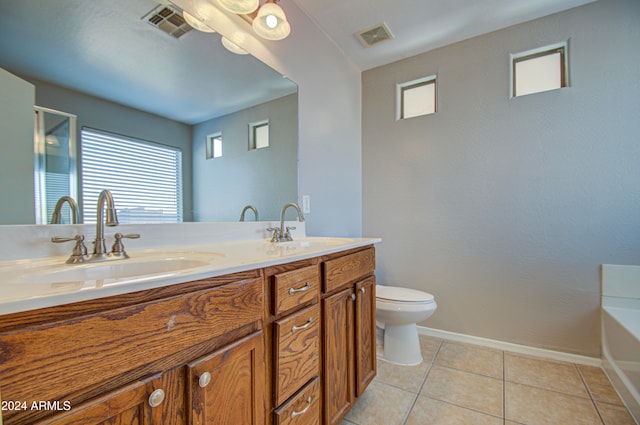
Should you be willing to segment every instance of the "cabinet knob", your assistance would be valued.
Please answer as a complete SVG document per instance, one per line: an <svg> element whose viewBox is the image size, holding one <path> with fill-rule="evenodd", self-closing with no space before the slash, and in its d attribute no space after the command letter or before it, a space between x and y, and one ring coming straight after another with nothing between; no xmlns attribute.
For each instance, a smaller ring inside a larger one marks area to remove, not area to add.
<svg viewBox="0 0 640 425"><path fill-rule="evenodd" d="M360 290L364 295L365 292L365 287L361 287Z"/></svg>
<svg viewBox="0 0 640 425"><path fill-rule="evenodd" d="M151 407L156 407L160 405L164 401L165 397L165 392L161 389L157 389L151 393L149 397L148 402Z"/></svg>
<svg viewBox="0 0 640 425"><path fill-rule="evenodd" d="M198 383L201 388L205 388L211 381L211 374L208 372L204 372L199 378Z"/></svg>
<svg viewBox="0 0 640 425"><path fill-rule="evenodd" d="M301 415L305 413L310 409L312 400L312 397L308 397L307 400L307 405L303 410L299 411L293 411L291 414L291 419L293 419L297 416Z"/></svg>
<svg viewBox="0 0 640 425"><path fill-rule="evenodd" d="M355 293L353 293L351 294L351 298L354 302L356 300L356 296Z"/></svg>

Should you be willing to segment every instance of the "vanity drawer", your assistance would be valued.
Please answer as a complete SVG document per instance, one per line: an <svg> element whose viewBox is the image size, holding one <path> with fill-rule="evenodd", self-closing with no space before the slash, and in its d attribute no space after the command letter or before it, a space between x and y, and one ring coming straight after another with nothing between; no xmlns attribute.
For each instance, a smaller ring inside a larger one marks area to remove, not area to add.
<svg viewBox="0 0 640 425"><path fill-rule="evenodd" d="M315 376L319 375L320 333L320 305L316 304L290 316L275 322L274 333L275 348L274 355L274 388L275 406L280 405L299 389L302 385Z"/></svg>
<svg viewBox="0 0 640 425"><path fill-rule="evenodd" d="M293 397L274 412L274 425L318 425L320 422L320 378L316 377L306 385Z"/></svg>
<svg viewBox="0 0 640 425"><path fill-rule="evenodd" d="M371 248L334 259L328 260L323 263L324 269L324 274L323 291L326 293L332 292L342 287L347 284L372 273L375 268L375 249Z"/></svg>
<svg viewBox="0 0 640 425"><path fill-rule="evenodd" d="M310 266L287 272L278 274L273 276L273 312L276 316L299 307L306 304L319 302L320 278L319 267L315 265Z"/></svg>

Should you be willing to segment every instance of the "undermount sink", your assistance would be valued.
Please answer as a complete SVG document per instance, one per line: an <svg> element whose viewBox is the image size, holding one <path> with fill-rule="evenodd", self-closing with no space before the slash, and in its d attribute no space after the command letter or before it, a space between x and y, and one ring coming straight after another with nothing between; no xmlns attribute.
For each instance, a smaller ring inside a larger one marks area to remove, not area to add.
<svg viewBox="0 0 640 425"><path fill-rule="evenodd" d="M215 253L197 258L188 258L183 256L173 257L131 259L79 264L80 265L59 265L48 267L40 267L36 270L25 273L23 281L29 283L50 283L87 281L118 280L130 279L143 276L173 275L209 265L214 261Z"/></svg>

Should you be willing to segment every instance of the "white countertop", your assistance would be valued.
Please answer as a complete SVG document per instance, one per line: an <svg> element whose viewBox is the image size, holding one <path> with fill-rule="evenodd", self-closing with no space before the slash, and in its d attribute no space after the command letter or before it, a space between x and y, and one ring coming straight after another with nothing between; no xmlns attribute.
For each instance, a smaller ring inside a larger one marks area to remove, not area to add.
<svg viewBox="0 0 640 425"><path fill-rule="evenodd" d="M0 315L122 294L260 268L306 259L378 243L380 238L348 238L298 237L292 242L272 243L265 239L256 239L128 250L131 259L71 265L65 263L68 256L58 256L0 261ZM96 278L91 270L112 273L113 278ZM127 269L121 276L117 270L121 268Z"/></svg>

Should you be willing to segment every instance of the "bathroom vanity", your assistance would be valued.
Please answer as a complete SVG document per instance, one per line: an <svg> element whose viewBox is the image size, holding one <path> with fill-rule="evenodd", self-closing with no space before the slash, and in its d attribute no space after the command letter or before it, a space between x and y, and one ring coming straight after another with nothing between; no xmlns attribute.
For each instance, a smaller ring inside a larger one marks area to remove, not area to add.
<svg viewBox="0 0 640 425"><path fill-rule="evenodd" d="M162 424L338 424L375 375L375 262L374 239L303 238L293 243L279 245L257 240L201 245L181 251L186 259L191 251L202 257L209 251L216 260L192 273L129 284L102 280L103 289L114 288L110 293L94 287L76 290L94 295L73 295L74 289L63 288L64 296L52 293L42 308L28 309L24 301L14 301L17 310L0 316L0 391L3 399L3 424L86 424L119 423Z"/></svg>

